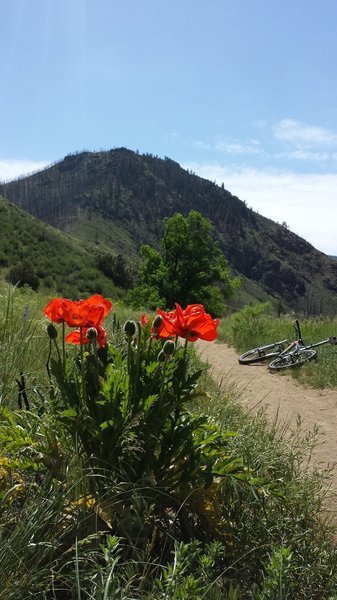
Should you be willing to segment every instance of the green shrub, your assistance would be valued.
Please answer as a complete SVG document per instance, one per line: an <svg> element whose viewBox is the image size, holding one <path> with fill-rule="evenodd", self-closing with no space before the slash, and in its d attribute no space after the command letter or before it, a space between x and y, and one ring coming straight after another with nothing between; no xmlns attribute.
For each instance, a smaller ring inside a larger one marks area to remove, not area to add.
<svg viewBox="0 0 337 600"><path fill-rule="evenodd" d="M220 340L224 338L228 343L233 345L238 349L248 349L257 345L267 343L270 337L270 316L272 312L272 307L270 303L262 303L251 306L247 306L232 315L220 324L219 333Z"/></svg>

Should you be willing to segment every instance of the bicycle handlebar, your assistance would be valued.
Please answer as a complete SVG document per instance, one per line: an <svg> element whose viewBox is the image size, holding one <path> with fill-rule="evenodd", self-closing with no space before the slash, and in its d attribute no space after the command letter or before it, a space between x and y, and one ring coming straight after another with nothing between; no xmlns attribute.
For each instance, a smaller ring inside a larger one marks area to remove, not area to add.
<svg viewBox="0 0 337 600"><path fill-rule="evenodd" d="M316 347L329 343L332 345L337 345L337 340L336 336L332 336L322 341L318 342L305 346L307 348L312 348Z"/></svg>
<svg viewBox="0 0 337 600"><path fill-rule="evenodd" d="M329 343L332 345L337 345L337 338L336 336L332 336L322 341L306 345L303 340L301 332L300 325L298 320L296 320L294 326L295 331L297 339L292 342L291 343L283 352L284 354L286 353L298 344L299 344L305 348L312 348Z"/></svg>
<svg viewBox="0 0 337 600"><path fill-rule="evenodd" d="M294 325L296 336L300 342L304 344L301 332L300 325L298 320L296 320Z"/></svg>

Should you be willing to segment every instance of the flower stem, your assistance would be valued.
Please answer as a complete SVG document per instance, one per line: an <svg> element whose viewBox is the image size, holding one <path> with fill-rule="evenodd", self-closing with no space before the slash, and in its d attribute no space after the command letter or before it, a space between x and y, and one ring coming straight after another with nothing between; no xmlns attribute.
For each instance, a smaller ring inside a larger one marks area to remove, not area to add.
<svg viewBox="0 0 337 600"><path fill-rule="evenodd" d="M80 350L81 370L82 388L82 392L83 400L86 404L86 397L85 376L84 355L83 344L82 331L83 327L80 327Z"/></svg>
<svg viewBox="0 0 337 600"><path fill-rule="evenodd" d="M58 358L61 365L62 363L62 361L60 352L59 347L55 338L54 341L57 352Z"/></svg>
<svg viewBox="0 0 337 600"><path fill-rule="evenodd" d="M148 346L147 354L147 358L149 358L151 350L153 338L153 334L152 336L151 334Z"/></svg>
<svg viewBox="0 0 337 600"><path fill-rule="evenodd" d="M65 368L65 333L65 323L63 320L62 325L62 348L63 364L63 368Z"/></svg>
<svg viewBox="0 0 337 600"><path fill-rule="evenodd" d="M185 369L186 372L186 364L187 350L188 340L188 336L186 336L184 347L183 356L183 361Z"/></svg>
<svg viewBox="0 0 337 600"><path fill-rule="evenodd" d="M52 384L51 377L50 369L49 365L51 356L52 346L52 341L49 337L49 351L47 359L46 366L47 371L50 384L50 385Z"/></svg>
<svg viewBox="0 0 337 600"><path fill-rule="evenodd" d="M138 327L137 336L137 340L136 359L135 366L133 392L133 401L134 403L136 399L139 400L138 394L139 382L140 361L141 343L141 327L140 323L137 323L137 329Z"/></svg>

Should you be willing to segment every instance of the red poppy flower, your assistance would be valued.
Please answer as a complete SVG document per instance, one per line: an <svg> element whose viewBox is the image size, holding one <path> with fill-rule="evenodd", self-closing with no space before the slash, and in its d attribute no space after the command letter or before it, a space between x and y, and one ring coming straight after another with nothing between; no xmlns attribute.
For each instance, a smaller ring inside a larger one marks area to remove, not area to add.
<svg viewBox="0 0 337 600"><path fill-rule="evenodd" d="M82 343L88 343L87 330L91 327L97 328L97 341L102 348L107 343L107 336L102 324L103 320L112 307L111 301L98 294L96 294L84 300L76 301L60 298L55 298L45 306L44 312L49 319L56 323L66 323L69 327L82 328ZM70 343L81 344L81 334L79 328L66 336L66 341Z"/></svg>
<svg viewBox="0 0 337 600"><path fill-rule="evenodd" d="M157 310L158 316L153 321L151 329L151 334L155 336L158 339L165 339L179 335L176 324L176 310L168 312L165 312L158 308Z"/></svg>
<svg viewBox="0 0 337 600"><path fill-rule="evenodd" d="M112 308L112 302L101 295L99 294L95 294L84 300L77 301L80 306L84 305L88 306L92 305L99 306L97 305L103 306L104 312L104 319Z"/></svg>
<svg viewBox="0 0 337 600"><path fill-rule="evenodd" d="M219 319L214 319L206 312L202 304L193 304L189 305L183 310L180 305L176 302L176 310L166 313L160 309L157 309L157 313L162 317L163 322L158 332L158 336L163 338L175 335L189 340L187 341L195 342L198 338L209 341L214 341L217 337L217 327L219 323Z"/></svg>
<svg viewBox="0 0 337 600"><path fill-rule="evenodd" d="M147 314L145 313L144 312L141 316L141 323L142 327L146 327L149 322L149 318Z"/></svg>
<svg viewBox="0 0 337 600"><path fill-rule="evenodd" d="M44 308L43 310L45 314L49 319L55 323L59 324L65 322L65 316L68 309L68 305L73 303L71 301L65 298L53 298Z"/></svg>
<svg viewBox="0 0 337 600"><path fill-rule="evenodd" d="M88 305L81 305L79 300L79 302L73 302L66 308L65 313L65 320L66 324L70 327L95 327L100 326L102 322L104 317L104 310L102 306Z"/></svg>
<svg viewBox="0 0 337 600"><path fill-rule="evenodd" d="M103 320L110 310L112 306L111 302L100 295L94 295L85 300L70 302L66 306L64 310L65 321L69 327L95 327L97 328L102 325Z"/></svg>
<svg viewBox="0 0 337 600"><path fill-rule="evenodd" d="M74 330L67 335L65 339L66 343L81 344L81 332L82 334L82 343L86 345L89 341L87 334L89 327L82 327L84 328ZM101 326L96 326L97 334L96 340L101 347L105 347L107 340L107 335L105 329Z"/></svg>

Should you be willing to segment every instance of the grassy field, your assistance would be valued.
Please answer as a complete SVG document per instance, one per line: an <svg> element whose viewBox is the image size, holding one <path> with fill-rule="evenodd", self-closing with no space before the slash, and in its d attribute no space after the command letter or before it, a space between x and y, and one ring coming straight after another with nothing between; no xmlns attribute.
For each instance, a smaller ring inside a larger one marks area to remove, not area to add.
<svg viewBox="0 0 337 600"><path fill-rule="evenodd" d="M136 327L136 337L123 334L123 324L130 318L138 321L142 311L131 314L128 308L116 303L104 322L110 344L108 350L68 346L62 358L61 325L56 325L58 337L50 339L47 334L48 321L41 310L50 299L22 289L2 288L0 310L2 357L0 368L1 403L0 410L0 597L12 600L27 599L164 600L207 599L212 600L337 599L337 574L336 527L327 520L324 509L329 497L329 472L312 471L310 459L316 433L296 434L286 441L285 432L268 426L263 410L255 417L246 414L237 401L237 390L231 386L216 387L192 349L180 347L172 354L167 346L162 354L163 343L150 338L149 329ZM221 336L242 350L263 339L271 324L278 321L263 310L258 315L236 314L220 325ZM18 408L18 383L22 371L30 410ZM320 337L323 331L316 323L303 322L303 337ZM281 318L271 337L291 326L291 319ZM251 337L238 340L242 318ZM331 324L323 322L327 332Z"/></svg>

